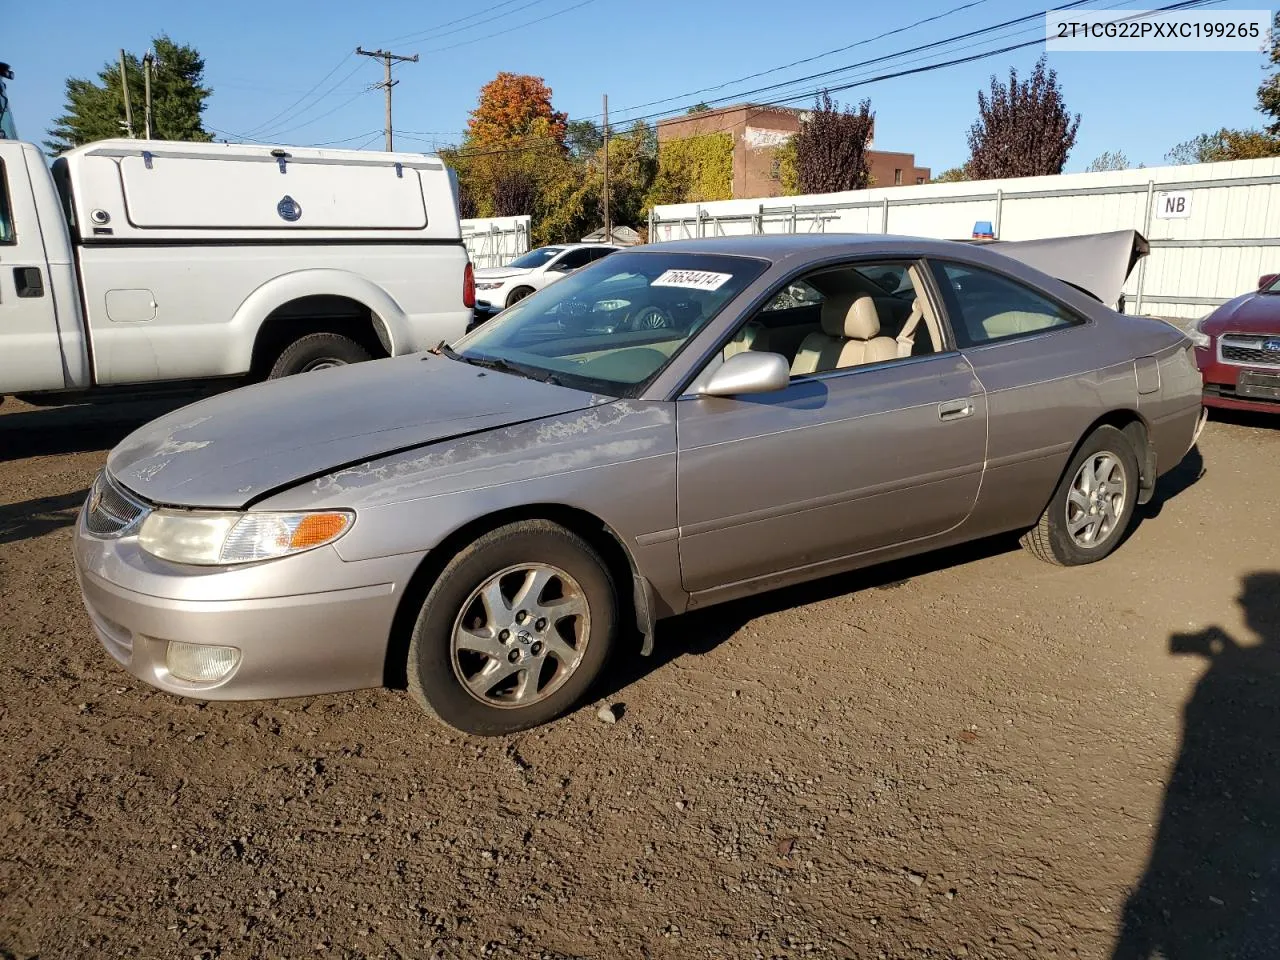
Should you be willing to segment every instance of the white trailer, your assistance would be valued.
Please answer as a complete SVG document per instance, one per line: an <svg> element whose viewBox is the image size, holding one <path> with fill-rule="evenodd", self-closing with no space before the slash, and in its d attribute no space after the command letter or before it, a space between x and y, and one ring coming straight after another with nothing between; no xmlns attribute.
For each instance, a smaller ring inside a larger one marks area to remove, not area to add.
<svg viewBox="0 0 1280 960"><path fill-rule="evenodd" d="M456 181L439 159L425 155L258 146L110 140L71 150L48 166L38 147L26 142L0 140L0 394L77 393L121 386L219 378L272 377L429 348L462 334L472 316L475 283L457 218Z"/></svg>

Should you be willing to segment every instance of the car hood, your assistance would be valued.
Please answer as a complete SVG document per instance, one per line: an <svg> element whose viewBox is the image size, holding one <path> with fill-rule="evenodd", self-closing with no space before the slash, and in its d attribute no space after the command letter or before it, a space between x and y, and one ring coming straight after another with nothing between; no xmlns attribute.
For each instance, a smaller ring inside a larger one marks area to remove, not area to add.
<svg viewBox="0 0 1280 960"><path fill-rule="evenodd" d="M122 485L154 503L188 507L240 508L292 484L393 453L456 437L587 408L609 400L592 394L476 367L435 355L412 355L300 375L233 391L188 406L145 425L122 441L109 455L107 469Z"/></svg>
<svg viewBox="0 0 1280 960"><path fill-rule="evenodd" d="M475 270L474 275L477 280L498 280L527 275L531 270L504 268L484 268Z"/></svg>
<svg viewBox="0 0 1280 960"><path fill-rule="evenodd" d="M1226 332L1233 332L1257 334L1280 334L1280 294L1262 294L1251 292L1229 301L1218 308L1206 319L1202 327L1203 332L1215 334Z"/></svg>

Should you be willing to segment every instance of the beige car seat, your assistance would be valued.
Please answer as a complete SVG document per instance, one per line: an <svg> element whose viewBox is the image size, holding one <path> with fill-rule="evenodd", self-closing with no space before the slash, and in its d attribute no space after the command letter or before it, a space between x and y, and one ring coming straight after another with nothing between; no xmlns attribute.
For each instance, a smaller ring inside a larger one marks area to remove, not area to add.
<svg viewBox="0 0 1280 960"><path fill-rule="evenodd" d="M880 335L880 320L875 301L869 296L862 294L833 295L823 302L821 312L821 332L810 333L801 344L790 369L793 376L810 374L896 359L899 347L894 338Z"/></svg>

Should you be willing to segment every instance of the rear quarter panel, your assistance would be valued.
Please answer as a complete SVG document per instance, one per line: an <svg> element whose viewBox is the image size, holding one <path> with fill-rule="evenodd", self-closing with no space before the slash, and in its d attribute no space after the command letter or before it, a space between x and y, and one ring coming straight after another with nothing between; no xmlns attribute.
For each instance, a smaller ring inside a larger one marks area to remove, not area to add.
<svg viewBox="0 0 1280 960"><path fill-rule="evenodd" d="M1108 316L1091 316L1088 324L1032 337L969 349L966 354L988 394L989 422L988 455L981 493L970 522L974 537L1027 527L1035 523L1051 496L1077 444L1096 420L1115 410L1137 411L1138 401L1133 357Z"/></svg>

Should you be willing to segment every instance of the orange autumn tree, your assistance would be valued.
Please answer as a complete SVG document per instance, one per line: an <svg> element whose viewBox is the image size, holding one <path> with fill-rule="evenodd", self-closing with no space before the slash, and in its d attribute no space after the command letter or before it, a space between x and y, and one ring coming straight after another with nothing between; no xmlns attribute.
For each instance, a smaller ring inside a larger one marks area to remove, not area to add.
<svg viewBox="0 0 1280 960"><path fill-rule="evenodd" d="M442 155L458 174L463 192L474 207L475 216L533 215L535 223L534 238L540 242L578 238L549 233L544 226L548 206L562 193L564 185L582 179L575 174L566 144L567 115L553 108L550 88L541 77L502 72L481 88L476 107L472 110L464 139L458 148L442 151ZM570 233L578 231L578 223L565 228Z"/></svg>
<svg viewBox="0 0 1280 960"><path fill-rule="evenodd" d="M548 138L563 148L568 119L567 114L554 110L551 100L552 92L541 77L502 72L481 88L478 104L470 114L466 138L473 146L494 146L533 136Z"/></svg>

